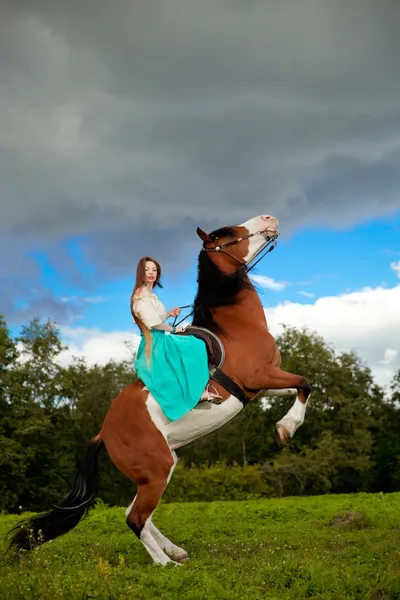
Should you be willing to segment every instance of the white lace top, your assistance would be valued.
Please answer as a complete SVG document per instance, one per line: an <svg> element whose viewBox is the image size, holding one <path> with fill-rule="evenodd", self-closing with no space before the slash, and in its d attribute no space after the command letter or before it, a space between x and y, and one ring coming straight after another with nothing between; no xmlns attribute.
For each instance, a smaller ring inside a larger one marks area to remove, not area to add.
<svg viewBox="0 0 400 600"><path fill-rule="evenodd" d="M164 305L158 298L156 294L144 289L140 295L135 295L133 299L133 311L138 314L138 315L145 325L150 329L156 325L158 325L166 320L167 316L167 312Z"/></svg>

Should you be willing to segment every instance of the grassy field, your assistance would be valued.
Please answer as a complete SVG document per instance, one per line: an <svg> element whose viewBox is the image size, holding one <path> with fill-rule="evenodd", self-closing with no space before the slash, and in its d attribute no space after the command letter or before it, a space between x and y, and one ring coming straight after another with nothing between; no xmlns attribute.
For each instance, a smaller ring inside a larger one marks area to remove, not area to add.
<svg viewBox="0 0 400 600"><path fill-rule="evenodd" d="M181 567L159 567L152 564L145 550L125 525L124 510L98 505L74 531L22 557L13 563L3 559L0 565L0 599L5 600L35 599L40 600L128 599L147 600L161 599L190 600L277 599L281 600L306 598L378 600L400 598L400 494L382 495L358 495L186 504L161 504L153 520L167 536L190 552L190 561ZM1 551L5 547L4 534L20 517L0 515Z"/></svg>

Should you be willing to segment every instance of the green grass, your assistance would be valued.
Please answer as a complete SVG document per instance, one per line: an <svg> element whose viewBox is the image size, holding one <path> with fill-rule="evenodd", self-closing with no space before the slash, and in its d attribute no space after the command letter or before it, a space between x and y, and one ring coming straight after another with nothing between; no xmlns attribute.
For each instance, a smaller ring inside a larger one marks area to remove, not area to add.
<svg viewBox="0 0 400 600"><path fill-rule="evenodd" d="M381 495L360 494L356 495L187 504L161 504L153 520L166 535L189 552L191 560L182 567L161 567L153 565L145 550L125 524L124 509L98 506L72 532L23 556L12 563L3 560L0 565L0 599L5 600L35 599L39 600L130 599L142 600L167 599L175 600L292 599L310 598L342 600L360 599L377 600L400 598L400 494ZM4 535L21 517L0 514L0 551L5 549ZM347 519L345 511L357 512L354 519ZM332 523L339 514L343 517Z"/></svg>

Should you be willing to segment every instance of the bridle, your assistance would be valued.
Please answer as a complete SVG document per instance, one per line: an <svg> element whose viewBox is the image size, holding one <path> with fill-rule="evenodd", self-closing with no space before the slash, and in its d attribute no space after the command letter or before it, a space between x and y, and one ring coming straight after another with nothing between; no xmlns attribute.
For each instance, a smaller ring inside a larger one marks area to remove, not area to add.
<svg viewBox="0 0 400 600"><path fill-rule="evenodd" d="M251 233L246 235L210 248L205 247L205 241L203 244L203 250L207 252L220 252L229 256L235 260L243 267L247 273L251 271L265 256L275 248L277 243L278 233L274 233L271 235L266 235L270 230L266 229ZM240 259L226 250L227 247L238 244L251 238L257 235L262 235L266 241L248 263ZM216 237L213 241L218 241ZM258 257L258 260L254 260Z"/></svg>
<svg viewBox="0 0 400 600"><path fill-rule="evenodd" d="M205 245L206 242L203 243L203 250L206 252L218 252L226 254L238 262L244 268L246 273L250 272L264 257L276 247L277 241L279 234L274 232L272 235L266 235L270 230L266 229L249 234L221 244L212 248L207 248ZM265 242L249 262L247 263L225 250L229 246L238 244L251 238L257 235L261 235L265 238ZM174 320L173 326L177 326L189 317L194 314L195 310L194 308L190 313L177 322L177 316ZM181 309L190 307L192 305L185 305L187 306L178 307ZM213 241L218 241L216 237ZM258 256L259 258L255 260Z"/></svg>

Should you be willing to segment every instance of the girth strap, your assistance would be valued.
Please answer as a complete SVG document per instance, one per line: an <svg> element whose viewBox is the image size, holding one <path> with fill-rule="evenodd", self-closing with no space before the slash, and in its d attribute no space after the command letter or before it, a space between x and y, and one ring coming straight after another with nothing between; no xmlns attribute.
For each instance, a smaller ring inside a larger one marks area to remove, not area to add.
<svg viewBox="0 0 400 600"><path fill-rule="evenodd" d="M242 388L238 385L228 376L222 371L218 368L214 368L210 370L210 378L220 384L224 389L237 398L242 402L243 406L245 406L249 403L249 399L244 392Z"/></svg>

